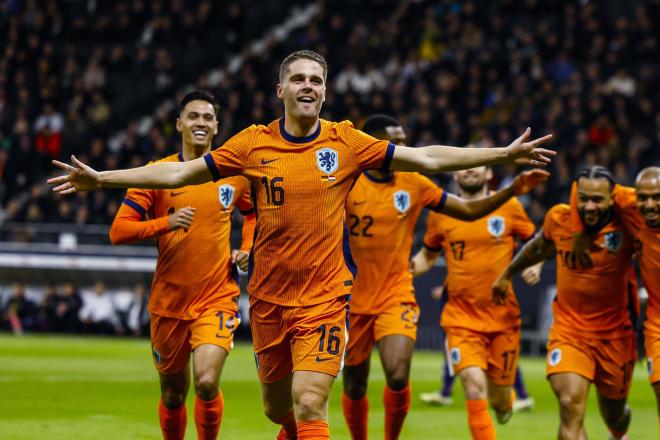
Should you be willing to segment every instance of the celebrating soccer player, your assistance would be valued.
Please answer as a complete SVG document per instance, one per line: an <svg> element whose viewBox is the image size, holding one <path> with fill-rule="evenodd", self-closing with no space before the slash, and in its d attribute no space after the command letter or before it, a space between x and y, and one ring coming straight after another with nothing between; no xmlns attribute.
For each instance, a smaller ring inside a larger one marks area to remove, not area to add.
<svg viewBox="0 0 660 440"><path fill-rule="evenodd" d="M553 304L554 320L548 340L547 375L560 407L559 439L587 438L583 425L589 388L592 381L596 387L601 414L613 438L624 438L632 414L626 403L631 381L635 356L635 342L628 290L632 268L633 240L613 212L614 182L608 170L597 165L579 172L576 182L578 194L577 207L584 230L593 236L598 249L593 254L591 267L583 267L572 257L574 236L570 226L570 207L564 204L554 205L546 215L542 230L525 246L493 285L493 295L496 302L502 304L508 301L511 278L514 274L549 257L556 249L557 296Z"/></svg>
<svg viewBox="0 0 660 440"><path fill-rule="evenodd" d="M511 262L517 239L523 241L532 237L535 229L517 198L513 198L486 217L476 221L452 218L444 213L429 214L423 248L411 259L415 276L430 270L440 250L444 251L447 269L444 292L446 300L441 317L441 324L446 334L447 362L452 374L458 374L465 393L469 427L474 439L495 439L495 429L487 408L489 402L495 411L498 422L505 423L511 417L513 404L511 388L515 381L520 345L520 308L512 291L502 307L493 308L491 286L501 271ZM460 195L467 200L479 199L488 195L488 181L493 177L489 168L481 167L454 173L454 177L460 189ZM524 279L530 284L538 283L541 266L537 264L524 272Z"/></svg>
<svg viewBox="0 0 660 440"><path fill-rule="evenodd" d="M660 167L649 167L640 171L636 179L635 188L631 188L617 185L614 190L614 210L635 239L635 248L641 276L648 295L648 303L644 325L645 347L648 365L649 379L655 392L659 418L660 420ZM577 208L577 193L573 187L571 195L571 209ZM587 235L586 245L593 244L593 236ZM578 222L576 230L586 233ZM591 256L587 254L587 264L591 263ZM587 253L590 246L586 246Z"/></svg>
<svg viewBox="0 0 660 440"><path fill-rule="evenodd" d="M323 57L311 50L290 53L281 64L277 94L284 104L284 117L265 126L250 126L202 158L184 162L169 162L131 169L99 172L72 157L72 165L53 161L68 174L48 180L56 192L65 194L108 187L174 188L242 174L251 182L257 212L257 233L251 257L249 285L251 324L255 354L266 415L272 420L283 425L279 438L318 439L329 438L327 419L327 402L332 384L341 369L346 338L346 315L353 278L353 269L344 237L344 207L349 191L362 171L369 169L416 171L434 173L506 162L544 166L554 152L538 147L550 139L550 135L528 142L529 130L505 148L478 149L437 146L409 148L376 139L353 128L350 122L330 122L318 118L326 91L327 66Z"/></svg>
<svg viewBox="0 0 660 440"><path fill-rule="evenodd" d="M193 352L193 377L196 396L194 416L199 439L216 439L219 430L224 406L222 393L218 386L220 375L233 342L234 331L239 324L238 309L239 288L232 275L234 262L246 269L256 220L249 198L249 185L245 177L238 176L195 186L184 186L171 191L140 189L129 189L110 230L112 244L121 244L156 238L159 252L157 267L153 280L149 304L153 359L160 376L161 396L158 410L163 438L172 440L184 438L187 417L185 403L190 381L189 353ZM182 137L182 151L157 162L182 162L196 159L209 152L213 138L217 133L216 103L210 94L195 90L183 98L176 126ZM241 250L230 251L231 214L235 206L245 215Z"/></svg>
<svg viewBox="0 0 660 440"><path fill-rule="evenodd" d="M518 176L511 186L491 196L484 193L478 198L468 201L447 193L420 174L368 170L358 179L347 200L346 207L351 251L358 270L351 299L349 339L343 375L344 382L343 409L353 439L367 439L368 400L366 395L371 349L377 344L387 383L383 397L385 412L385 439L397 439L410 405L409 373L416 334L419 311L414 292L408 259L411 249L415 225L422 210L426 208L463 220L473 220L491 212L514 196L530 190L547 179L548 173L538 170L529 171ZM399 122L387 115L376 115L367 119L362 131L379 139L384 139L399 145L405 145L406 135ZM487 295L490 300L490 282Z"/></svg>

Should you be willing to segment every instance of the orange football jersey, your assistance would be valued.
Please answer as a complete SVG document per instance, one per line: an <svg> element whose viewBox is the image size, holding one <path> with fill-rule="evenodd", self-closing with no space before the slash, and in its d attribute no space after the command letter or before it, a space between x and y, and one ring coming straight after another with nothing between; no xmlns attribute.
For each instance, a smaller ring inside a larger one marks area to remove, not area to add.
<svg viewBox="0 0 660 440"><path fill-rule="evenodd" d="M534 234L535 228L518 199L513 198L488 215L472 222L455 219L440 213L430 213L427 222L427 229L424 239L424 245L431 251L444 251L448 274L445 281L447 301L442 313L441 322L442 327L461 327L480 332L497 332L520 325L520 313L518 304L512 288L504 305L494 305L492 298L492 284L511 261L516 245L516 239L527 240Z"/></svg>
<svg viewBox="0 0 660 440"><path fill-rule="evenodd" d="M415 302L412 276L409 270L409 261L416 221L424 208L440 210L446 199L446 193L429 179L417 173L395 173L389 178L379 180L365 173L357 181L350 193L346 205L346 211L350 237L350 248L357 267L357 275L351 298L351 313L376 314L390 306L405 302Z"/></svg>
<svg viewBox="0 0 660 440"><path fill-rule="evenodd" d="M660 229L652 229L647 226L637 207L636 192L634 188L616 185L614 192L614 209L626 228L634 237L636 254L642 279L649 296L645 324L645 330L660 333ZM579 217L576 208L576 190L572 187L571 201L572 215ZM579 227L581 230L581 222Z"/></svg>
<svg viewBox="0 0 660 440"><path fill-rule="evenodd" d="M395 146L354 129L349 121L337 123L321 120L315 133L306 137L295 137L284 131L284 118L263 126L253 125L234 136L221 147L206 155L205 160L214 179L241 174L250 181L257 218L256 238L252 252L248 290L255 298L283 306L307 306L322 303L350 293L353 285L353 268L344 218L344 206L350 190L363 169L388 168Z"/></svg>
<svg viewBox="0 0 660 440"><path fill-rule="evenodd" d="M595 243L601 246L602 250L592 252L593 267L585 269L569 267L570 263L569 255L573 247L573 228L570 221L571 211L569 205L559 204L551 208L546 215L543 226L545 239L554 243L556 251L557 293L553 306L554 316L553 328L569 334L577 331L584 336L596 338L614 338L629 335L632 331L632 323L629 308L629 298L628 291L632 265L633 241L619 220L615 219L600 230L595 238Z"/></svg>
<svg viewBox="0 0 660 440"><path fill-rule="evenodd" d="M111 229L111 240L116 243L133 242L155 237L159 253L156 271L153 279L148 311L157 315L182 319L195 319L199 314L225 299L239 294L239 289L232 273L230 250L231 214L236 205L244 215L252 214L253 210L250 200L248 181L242 177L235 177L199 185L193 185L171 190L129 189ZM169 230L167 219L174 211L188 206L196 208L194 219L189 229ZM123 210L127 209L152 219L144 222L144 227L140 228L134 223L128 234L121 230L126 222L122 222ZM183 160L182 154L165 157L158 162ZM250 237L243 237L245 246Z"/></svg>

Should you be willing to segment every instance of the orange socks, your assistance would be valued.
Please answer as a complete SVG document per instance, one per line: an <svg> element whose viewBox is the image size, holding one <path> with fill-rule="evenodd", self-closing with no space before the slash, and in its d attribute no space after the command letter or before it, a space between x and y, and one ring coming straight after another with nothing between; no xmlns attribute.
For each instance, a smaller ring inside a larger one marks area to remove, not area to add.
<svg viewBox="0 0 660 440"><path fill-rule="evenodd" d="M367 440L367 426L369 403L368 399L365 395L361 399L353 400L344 393L342 395L342 406L345 419L353 440Z"/></svg>
<svg viewBox="0 0 660 440"><path fill-rule="evenodd" d="M283 425L276 439L277 440L295 440L297 437L297 426L293 409L288 414L276 420L276 423Z"/></svg>
<svg viewBox="0 0 660 440"><path fill-rule="evenodd" d="M297 422L297 440L330 440L330 435L327 421L319 420L310 420L312 421L303 420Z"/></svg>
<svg viewBox="0 0 660 440"><path fill-rule="evenodd" d="M385 419L385 440L394 440L398 439L405 418L409 410L411 401L411 388L409 383L403 390L398 391L394 391L385 385L383 396Z"/></svg>
<svg viewBox="0 0 660 440"><path fill-rule="evenodd" d="M165 407L161 399L159 402L158 410L161 429L164 440L184 440L187 420L187 414L185 404L176 409L169 409Z"/></svg>
<svg viewBox="0 0 660 440"><path fill-rule="evenodd" d="M496 432L490 415L488 411L488 404L486 400L466 400L466 404L468 415L468 421L473 440L496 440Z"/></svg>
<svg viewBox="0 0 660 440"><path fill-rule="evenodd" d="M222 393L220 389L216 398L210 401L205 401L196 396L195 401L194 415L197 432L199 440L215 440L217 437L222 419L224 405L224 401Z"/></svg>

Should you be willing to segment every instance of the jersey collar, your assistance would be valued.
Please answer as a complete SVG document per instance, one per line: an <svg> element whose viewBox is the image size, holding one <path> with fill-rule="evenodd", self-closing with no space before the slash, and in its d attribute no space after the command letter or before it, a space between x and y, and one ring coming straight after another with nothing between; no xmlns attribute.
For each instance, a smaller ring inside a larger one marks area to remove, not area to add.
<svg viewBox="0 0 660 440"><path fill-rule="evenodd" d="M387 183L392 181L394 177L394 173L389 173L391 174L381 179L371 175L366 172L363 172L363 175L368 179L374 182L379 183Z"/></svg>
<svg viewBox="0 0 660 440"><path fill-rule="evenodd" d="M299 143L299 144L312 142L319 137L321 130L321 122L319 118L317 130L309 136L301 137L294 136L285 131L285 119L283 116L279 121L279 125L281 136L287 141L294 143Z"/></svg>

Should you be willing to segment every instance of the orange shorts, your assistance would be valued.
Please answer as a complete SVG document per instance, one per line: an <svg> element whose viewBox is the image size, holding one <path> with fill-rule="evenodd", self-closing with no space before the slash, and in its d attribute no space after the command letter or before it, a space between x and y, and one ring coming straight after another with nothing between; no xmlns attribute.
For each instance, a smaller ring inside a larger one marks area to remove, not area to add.
<svg viewBox="0 0 660 440"><path fill-rule="evenodd" d="M419 315L419 306L415 303L400 303L378 314L359 314L349 313L349 320L350 325L349 334L349 340L346 352L345 364L349 366L361 364L368 359L375 342L388 335L401 335L409 337L414 341L416 340L417 326Z"/></svg>
<svg viewBox="0 0 660 440"><path fill-rule="evenodd" d="M226 300L212 310L207 310L195 319L191 320L184 320L151 314L151 321L150 325L153 360L156 368L161 374L171 374L179 372L187 366L190 354L197 346L204 344L210 344L218 346L229 352L233 346L234 333L240 322L240 316L238 312L238 296Z"/></svg>
<svg viewBox="0 0 660 440"><path fill-rule="evenodd" d="M520 351L520 327L514 327L504 331L488 333L474 331L457 327L446 327L446 353L451 374L456 374L468 367L478 367L485 371L491 383L501 386L508 386L513 385Z"/></svg>
<svg viewBox="0 0 660 440"><path fill-rule="evenodd" d="M343 366L344 353L347 339L348 296L343 296L327 302L305 307L286 307L250 297L250 323L259 379L263 383L272 383L280 380L295 371L311 371L323 373L337 377Z"/></svg>
<svg viewBox="0 0 660 440"><path fill-rule="evenodd" d="M599 393L609 399L620 400L626 398L630 388L635 358L635 339L633 335L615 339L603 339L579 337L554 330L551 330L547 346L547 376L559 373L574 373L584 377L594 383Z"/></svg>
<svg viewBox="0 0 660 440"><path fill-rule="evenodd" d="M656 382L660 382L660 334L647 331L645 331L645 349L647 356L647 365L650 383L655 384Z"/></svg>

